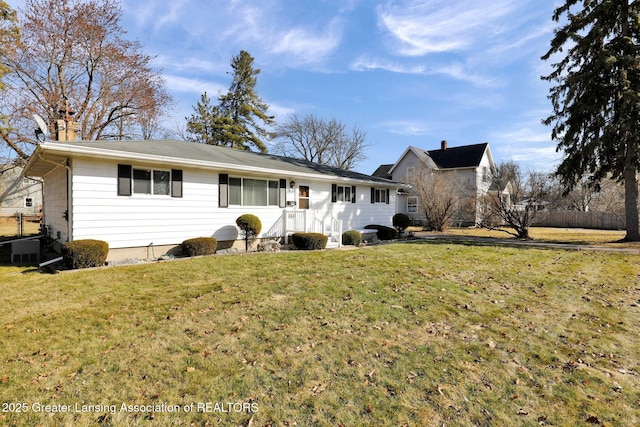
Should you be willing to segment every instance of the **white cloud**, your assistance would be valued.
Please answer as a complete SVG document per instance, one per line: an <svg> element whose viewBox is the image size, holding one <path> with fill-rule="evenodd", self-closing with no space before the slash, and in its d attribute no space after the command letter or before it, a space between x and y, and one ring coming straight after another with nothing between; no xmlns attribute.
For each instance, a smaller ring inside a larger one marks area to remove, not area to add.
<svg viewBox="0 0 640 427"><path fill-rule="evenodd" d="M471 72L461 63L452 63L433 69L432 74L442 74L454 79L474 84L474 85L482 87L497 87L503 85L498 79L490 77L485 77L479 74Z"/></svg>
<svg viewBox="0 0 640 427"><path fill-rule="evenodd" d="M517 2L506 0L494 0L490 6L476 0L409 0L377 7L380 26L389 32L398 43L396 49L399 54L406 56L420 56L431 53L457 51L466 50L480 41L496 36L504 31L501 21L513 11Z"/></svg>
<svg viewBox="0 0 640 427"><path fill-rule="evenodd" d="M492 151L499 154L499 157L516 161L531 169L543 171L550 171L558 164L562 157L562 153L556 152L556 143L551 140L550 134L550 130L540 123L536 124L525 118L521 123L517 123L502 131L493 133L491 136Z"/></svg>
<svg viewBox="0 0 640 427"><path fill-rule="evenodd" d="M410 65L399 62L382 59L373 59L366 56L360 56L350 64L349 68L354 71L381 70L403 74L430 75L442 75L452 79L470 83L476 86L493 88L502 86L502 82L495 78L482 76L481 74L472 72L463 64L454 62L446 65L427 67L423 65Z"/></svg>
<svg viewBox="0 0 640 427"><path fill-rule="evenodd" d="M271 52L277 54L292 54L298 62L307 63L321 62L324 58L335 50L340 44L342 37L342 27L339 19L333 19L322 32L315 33L299 27L286 30L276 34L273 38L272 43Z"/></svg>
<svg viewBox="0 0 640 427"><path fill-rule="evenodd" d="M390 61L373 59L363 56L361 56L353 61L349 67L351 70L358 71L372 70L379 69L396 73L417 74L425 74L426 69L423 65L412 66Z"/></svg>
<svg viewBox="0 0 640 427"><path fill-rule="evenodd" d="M226 93L228 88L220 84L200 79L189 78L173 75L169 75L165 74L164 77L166 82L166 86L173 92L195 93L200 95L205 91L211 99L216 100L219 93Z"/></svg>
<svg viewBox="0 0 640 427"><path fill-rule="evenodd" d="M389 121L381 123L380 127L384 129L389 133L410 136L418 136L427 135L430 130L428 126L423 122L419 121L401 120L396 121Z"/></svg>

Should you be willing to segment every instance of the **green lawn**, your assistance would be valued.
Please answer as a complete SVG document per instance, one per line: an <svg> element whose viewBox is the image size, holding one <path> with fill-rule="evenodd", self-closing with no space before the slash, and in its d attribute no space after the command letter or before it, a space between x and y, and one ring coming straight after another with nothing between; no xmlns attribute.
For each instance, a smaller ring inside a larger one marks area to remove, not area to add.
<svg viewBox="0 0 640 427"><path fill-rule="evenodd" d="M0 424L21 426L122 425L280 425L539 426L640 425L640 255L431 243L390 244L354 250L218 256L155 264L46 275L16 267L0 267L0 280L4 304L0 312L0 403Z"/></svg>

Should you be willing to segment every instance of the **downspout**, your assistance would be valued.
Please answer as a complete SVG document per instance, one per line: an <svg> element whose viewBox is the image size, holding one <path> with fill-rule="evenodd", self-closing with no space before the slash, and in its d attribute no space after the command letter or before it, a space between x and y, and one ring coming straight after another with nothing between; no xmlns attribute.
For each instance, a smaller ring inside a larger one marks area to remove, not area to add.
<svg viewBox="0 0 640 427"><path fill-rule="evenodd" d="M64 163L57 163L51 160L44 158L40 153L37 158L44 162L52 164L58 167L64 167L67 172L67 215L68 231L67 240L68 242L72 241L72 221L73 217L72 200L72 184L71 175L72 169L69 164L69 159ZM44 217L44 185L43 187L43 219Z"/></svg>

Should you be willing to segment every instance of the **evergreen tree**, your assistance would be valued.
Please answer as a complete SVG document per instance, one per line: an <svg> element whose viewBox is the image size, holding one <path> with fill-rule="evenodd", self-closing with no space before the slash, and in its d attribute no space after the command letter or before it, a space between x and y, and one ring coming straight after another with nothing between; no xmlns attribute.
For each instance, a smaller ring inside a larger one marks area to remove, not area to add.
<svg viewBox="0 0 640 427"><path fill-rule="evenodd" d="M220 145L243 150L250 150L253 146L262 152L266 152L267 148L263 140L272 138L271 134L258 124L258 119L266 125L275 124L274 117L267 114L269 106L256 94L255 87L260 70L253 68L253 59L249 53L241 51L239 55L232 58L233 80L228 92L218 97L219 105L212 106L206 92L202 95L201 100L194 108L195 113L187 118L187 132L193 135L189 140L214 145Z"/></svg>
<svg viewBox="0 0 640 427"><path fill-rule="evenodd" d="M188 140L195 142L212 145L226 145L224 142L224 126L230 124L230 120L220 114L219 108L210 104L210 99L205 91L201 96L201 100L193 107L194 112L191 116L186 118L187 122L186 129L189 135Z"/></svg>
<svg viewBox="0 0 640 427"><path fill-rule="evenodd" d="M241 51L238 55L232 58L231 65L233 72L233 79L228 93L220 96L219 110L222 115L230 119L230 122L221 123L223 132L223 136L225 144L238 149L250 150L252 145L263 153L268 149L262 140L271 138L271 134L258 124L258 120L267 125L275 124L274 117L267 114L269 106L255 92L257 76L262 70L253 68L254 58L245 51Z"/></svg>
<svg viewBox="0 0 640 427"><path fill-rule="evenodd" d="M553 21L563 23L555 32L549 51L543 56L544 60L560 57L559 62L553 64L553 72L542 78L554 83L549 95L554 111L543 123L552 126L552 137L558 141L557 149L564 151L564 157L556 172L567 192L587 173L596 190L602 180L611 178L625 182L626 241L640 241L640 226L638 212L638 178L640 150L640 78L639 38L640 34L640 0L566 0L554 12Z"/></svg>

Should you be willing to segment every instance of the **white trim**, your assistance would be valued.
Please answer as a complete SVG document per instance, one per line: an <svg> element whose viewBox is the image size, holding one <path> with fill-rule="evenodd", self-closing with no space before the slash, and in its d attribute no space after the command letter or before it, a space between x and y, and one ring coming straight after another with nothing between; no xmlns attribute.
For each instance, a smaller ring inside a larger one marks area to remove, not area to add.
<svg viewBox="0 0 640 427"><path fill-rule="evenodd" d="M29 170L36 161L35 159L41 157L46 153L83 156L91 158L114 160L126 160L130 163L136 161L174 165L184 167L192 167L206 169L224 170L231 172L241 172L245 174L251 172L270 175L276 170L284 177L306 178L323 181L338 181L364 183L370 185L375 185L392 188L397 188L400 184L391 182L387 183L378 181L316 173L296 172L270 168L239 165L221 162L204 161L196 159L187 159L158 155L127 152L80 146L72 146L57 142L55 143L43 143L37 146L36 151L38 155L32 155L25 167L25 171Z"/></svg>

